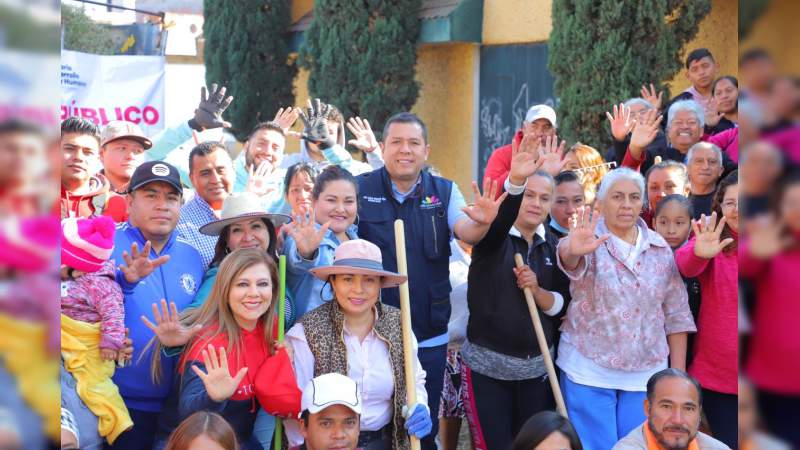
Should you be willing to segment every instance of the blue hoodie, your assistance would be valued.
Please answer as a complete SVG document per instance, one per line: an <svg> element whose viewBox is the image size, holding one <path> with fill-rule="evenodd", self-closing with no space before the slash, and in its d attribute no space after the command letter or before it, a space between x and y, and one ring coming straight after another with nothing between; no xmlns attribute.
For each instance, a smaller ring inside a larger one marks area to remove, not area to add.
<svg viewBox="0 0 800 450"><path fill-rule="evenodd" d="M175 303L179 312L191 303L202 281L204 272L199 252L186 241L179 237L177 232L173 232L159 255L151 249L150 259L165 255L170 255L169 261L157 268L149 275L135 284L128 283L121 271L117 269L116 278L124 293L125 325L129 330L134 349L132 360L128 367L116 369L113 379L128 408L148 412L159 412L172 384L177 357L162 357L162 381L154 385L150 372L152 349L148 349L142 358L141 354L154 334L139 318L144 315L152 321L152 304L160 302L162 298ZM112 256L117 265L123 264L122 251L129 252L134 242L141 251L147 241L138 228L127 222L117 225Z"/></svg>

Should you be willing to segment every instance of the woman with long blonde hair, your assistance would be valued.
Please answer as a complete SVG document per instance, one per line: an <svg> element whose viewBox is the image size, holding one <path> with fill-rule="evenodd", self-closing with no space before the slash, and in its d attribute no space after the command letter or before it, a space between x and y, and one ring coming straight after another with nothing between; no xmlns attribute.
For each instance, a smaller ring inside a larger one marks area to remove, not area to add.
<svg viewBox="0 0 800 450"><path fill-rule="evenodd" d="M224 259L208 298L199 308L185 311L179 321L182 328L197 330L195 335L186 346L180 360L176 385L165 405L155 448L162 448L167 437L182 419L197 411L205 410L217 412L231 424L243 449L261 449L253 434L253 427L258 410L254 381L259 370L269 358L285 358L288 366L288 356L283 349L276 349L274 342L274 315L273 299L278 297L278 275L274 259L258 248L236 250ZM157 353L161 351L161 343L155 343ZM159 368L154 363L154 375L158 375Z"/></svg>
<svg viewBox="0 0 800 450"><path fill-rule="evenodd" d="M566 151L563 158L567 161L563 170L574 170L578 175L584 188L585 204L592 204L596 196L597 189L603 178L609 172L609 167L605 165L606 162L598 151L594 147L578 142Z"/></svg>

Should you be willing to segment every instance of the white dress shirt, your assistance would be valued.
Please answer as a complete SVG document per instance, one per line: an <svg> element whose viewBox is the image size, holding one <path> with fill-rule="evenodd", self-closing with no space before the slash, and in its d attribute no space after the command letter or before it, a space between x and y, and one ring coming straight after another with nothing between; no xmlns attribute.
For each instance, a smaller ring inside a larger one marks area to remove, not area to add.
<svg viewBox="0 0 800 450"><path fill-rule="evenodd" d="M373 328L362 341L348 330L346 324L343 332L348 361L348 376L355 381L361 393L362 403L362 412L360 423L362 431L377 431L391 422L393 415L394 376L391 366L388 344L375 333ZM297 323L286 333L286 340L293 350L293 364L298 385L302 390L314 376L314 357L307 342L302 323ZM417 341L412 332L412 347L414 355L414 361L417 403L427 406L428 399L425 384L426 373L422 368L417 357ZM287 421L287 435L291 446L299 445L304 441L295 421Z"/></svg>

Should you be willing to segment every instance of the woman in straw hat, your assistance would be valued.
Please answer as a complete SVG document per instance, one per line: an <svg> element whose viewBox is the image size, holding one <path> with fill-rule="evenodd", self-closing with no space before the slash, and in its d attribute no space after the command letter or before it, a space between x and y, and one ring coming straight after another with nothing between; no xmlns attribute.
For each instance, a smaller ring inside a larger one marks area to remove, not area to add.
<svg viewBox="0 0 800 450"><path fill-rule="evenodd" d="M211 236L219 236L215 250L215 254L205 275L203 282L190 307L198 307L206 300L216 278L220 264L229 253L242 248L259 248L267 252L271 257L277 261L277 229L291 220L288 215L267 213L260 206L258 197L248 192L231 194L224 202L220 219L209 223L201 227L199 231L203 234ZM290 311L290 302L287 298L287 316ZM291 323L287 318L287 323Z"/></svg>
<svg viewBox="0 0 800 450"><path fill-rule="evenodd" d="M432 425L425 387L425 374L416 355L418 342L412 337L412 343L417 403L404 412L406 399L403 347L399 309L381 303L379 297L381 289L398 286L406 280L405 276L383 270L381 252L377 246L365 240L356 239L341 243L336 249L333 264L310 269L313 275L331 285L335 301L327 302L302 316L298 323L287 332L287 342L293 353L293 362L298 385L305 386L313 377L332 372L344 374L357 381L364 401L358 447L366 449L409 449L409 434L422 438L430 433ZM300 441L295 422L287 425L293 445Z"/></svg>

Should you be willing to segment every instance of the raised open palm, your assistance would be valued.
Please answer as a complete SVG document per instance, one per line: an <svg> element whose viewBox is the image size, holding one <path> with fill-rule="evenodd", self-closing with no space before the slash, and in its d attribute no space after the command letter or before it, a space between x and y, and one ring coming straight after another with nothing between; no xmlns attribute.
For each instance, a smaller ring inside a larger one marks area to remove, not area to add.
<svg viewBox="0 0 800 450"><path fill-rule="evenodd" d="M559 145L557 136L553 135L546 138L544 145L541 146L538 151L538 156L541 161L541 169L553 176L555 176L562 171L567 162L563 157L566 141L564 139Z"/></svg>
<svg viewBox="0 0 800 450"><path fill-rule="evenodd" d="M309 213L304 215L302 214L295 216L293 221L286 225L287 232L294 240L299 254L306 259L310 259L321 243L329 227L330 222L326 222L318 230L315 225L314 210L310 209Z"/></svg>
<svg viewBox="0 0 800 450"><path fill-rule="evenodd" d="M482 225L487 225L492 223L497 215L500 205L507 195L507 193L503 193L499 198L495 199L498 189L497 181L493 181L487 177L484 181L483 194L481 194L476 182L472 181L472 188L475 198L474 204L467 206L461 209L467 216L475 222Z"/></svg>
<svg viewBox="0 0 800 450"><path fill-rule="evenodd" d="M219 357L213 346L209 344L208 348L202 351L203 359L206 371L205 372L196 365L192 365L192 369L197 376L203 381L208 395L210 399L216 402L221 402L230 398L235 392L237 388L248 371L248 367L241 368L235 376L231 376L228 366L226 351L224 347L219 347Z"/></svg>
<svg viewBox="0 0 800 450"><path fill-rule="evenodd" d="M147 241L142 251L139 252L137 243L132 243L130 255L127 251L123 251L122 256L125 264L119 266L126 280L131 284L136 283L150 274L157 268L165 263L170 259L169 255L164 255L154 259L149 258L151 247L151 242Z"/></svg>
<svg viewBox="0 0 800 450"><path fill-rule="evenodd" d="M155 324L142 314L141 319L145 325L152 330L162 345L166 347L175 347L182 346L188 343L193 336L203 327L199 324L188 328L181 323L175 302L170 302L168 308L166 299L161 299L161 310L160 312L157 304L153 302L152 307Z"/></svg>
<svg viewBox="0 0 800 450"><path fill-rule="evenodd" d="M717 224L717 216L716 212L712 212L710 218L703 213L699 220L692 221L692 226L695 236L695 243L694 252L696 256L703 258L710 259L720 253L723 249L735 240L731 238L726 238L720 242L720 237L725 224L726 218L722 217Z"/></svg>
<svg viewBox="0 0 800 450"><path fill-rule="evenodd" d="M248 168L248 179L246 187L246 191L254 194L257 196L263 196L275 191L275 187L270 185L269 178L273 170L272 164L266 161L262 161L256 168L255 163Z"/></svg>
<svg viewBox="0 0 800 450"><path fill-rule="evenodd" d="M659 130L659 125L663 118L655 108L647 111L642 115L640 120L635 123L632 132L629 146L634 157L641 160L641 155L646 147L651 144L657 135Z"/></svg>
<svg viewBox="0 0 800 450"><path fill-rule="evenodd" d="M630 114L630 109L620 102L619 106L613 104L613 114L607 111L606 116L609 121L613 138L618 141L624 141L630 131L632 130L634 123L631 119Z"/></svg>
<svg viewBox="0 0 800 450"><path fill-rule="evenodd" d="M600 213L588 206L584 206L578 209L578 210L570 221L570 227L568 237L568 250L571 255L580 257L592 253L604 242L609 238L610 235L596 236L595 231L598 222L600 218Z"/></svg>
<svg viewBox="0 0 800 450"><path fill-rule="evenodd" d="M289 106L290 107L284 108L280 108L276 114L273 120L275 122L282 128L287 135L291 134L290 133L290 129L294 124L299 116L300 109ZM295 135L300 135L297 133L291 132Z"/></svg>
<svg viewBox="0 0 800 450"><path fill-rule="evenodd" d="M545 159L539 158L534 154L528 151L524 151L521 147L512 142L512 156L509 174L509 181L513 184L519 186L525 183L525 180L541 167Z"/></svg>
<svg viewBox="0 0 800 450"><path fill-rule="evenodd" d="M755 257L761 259L767 259L771 258L796 242L794 237L785 235L785 223L781 220L769 215L762 215L749 221L747 228L750 243L749 248L749 252Z"/></svg>
<svg viewBox="0 0 800 450"><path fill-rule="evenodd" d="M656 96L656 90L654 85L650 82L649 91L644 84L641 89L641 94L642 98L649 102L656 110L660 110L662 104L663 98L663 91L659 91Z"/></svg>
<svg viewBox="0 0 800 450"><path fill-rule="evenodd" d="M378 149L379 145L368 121L359 117L349 118L347 123L347 127L354 136L354 139L349 140L348 144L366 153L370 153Z"/></svg>

